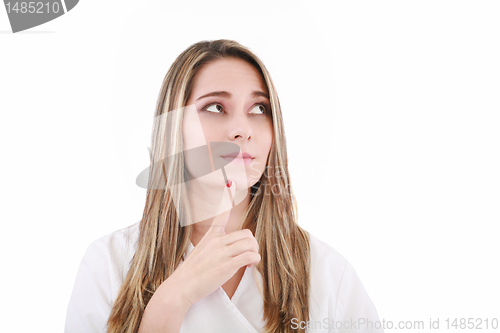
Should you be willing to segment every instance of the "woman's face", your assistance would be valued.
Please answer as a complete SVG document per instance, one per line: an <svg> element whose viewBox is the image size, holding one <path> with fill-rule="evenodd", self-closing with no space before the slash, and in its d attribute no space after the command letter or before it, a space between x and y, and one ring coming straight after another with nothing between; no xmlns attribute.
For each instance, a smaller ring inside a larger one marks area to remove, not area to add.
<svg viewBox="0 0 500 333"><path fill-rule="evenodd" d="M194 79L193 85L184 114L183 127L183 142L185 151L195 147L213 142L227 142L236 144L240 150L238 157L224 157L220 150L212 149L211 153L214 164L222 165L227 164L224 168L228 179L235 181L237 190L247 189L255 184L259 180L265 169L273 137L272 117L269 103L268 92L259 71L247 62L236 58L223 58L211 62L205 65L199 70ZM187 169L192 174L196 167L195 163L186 160ZM217 180L217 185L224 184L220 176ZM214 178L209 178L208 183L214 182ZM252 158L247 158L247 153Z"/></svg>

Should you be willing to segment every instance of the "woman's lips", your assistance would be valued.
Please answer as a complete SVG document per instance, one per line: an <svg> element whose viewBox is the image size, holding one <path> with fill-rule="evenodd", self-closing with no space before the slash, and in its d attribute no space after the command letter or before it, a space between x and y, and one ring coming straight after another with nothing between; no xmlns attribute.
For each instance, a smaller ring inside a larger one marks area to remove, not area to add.
<svg viewBox="0 0 500 333"><path fill-rule="evenodd" d="M237 164L242 165L249 165L252 161L254 158L245 157L237 156L239 157L227 156L222 156L222 158L226 160L228 162Z"/></svg>

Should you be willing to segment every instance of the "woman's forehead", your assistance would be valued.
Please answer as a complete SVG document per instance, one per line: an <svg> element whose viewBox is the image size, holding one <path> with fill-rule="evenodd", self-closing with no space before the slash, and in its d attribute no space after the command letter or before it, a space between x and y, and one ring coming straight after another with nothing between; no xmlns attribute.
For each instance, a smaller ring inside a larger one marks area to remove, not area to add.
<svg viewBox="0 0 500 333"><path fill-rule="evenodd" d="M197 74L194 79L192 92L195 99L198 97L211 91L258 91L267 92L265 84L259 71L252 65L242 59L234 58L218 59L207 64L202 67Z"/></svg>

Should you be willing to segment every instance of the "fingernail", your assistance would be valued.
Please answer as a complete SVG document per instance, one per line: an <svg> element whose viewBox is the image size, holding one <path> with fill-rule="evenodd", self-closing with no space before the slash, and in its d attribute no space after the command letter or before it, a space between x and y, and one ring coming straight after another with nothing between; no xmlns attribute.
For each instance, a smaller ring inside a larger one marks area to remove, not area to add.
<svg viewBox="0 0 500 333"><path fill-rule="evenodd" d="M232 186L232 181L231 180L227 180L226 186L229 188Z"/></svg>

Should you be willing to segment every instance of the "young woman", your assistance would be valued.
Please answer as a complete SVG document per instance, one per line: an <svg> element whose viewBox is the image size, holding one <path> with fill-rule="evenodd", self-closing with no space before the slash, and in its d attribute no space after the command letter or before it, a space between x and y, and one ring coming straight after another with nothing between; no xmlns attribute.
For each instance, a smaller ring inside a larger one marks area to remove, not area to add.
<svg viewBox="0 0 500 333"><path fill-rule="evenodd" d="M66 332L328 332L334 331L379 332L376 311L354 270L340 254L299 227L296 221L296 204L290 184L282 116L277 94L270 76L262 62L250 51L236 42L227 40L196 42L175 60L164 79L158 99L154 124L146 204L141 222L98 239L90 245L81 263L67 313Z"/></svg>

